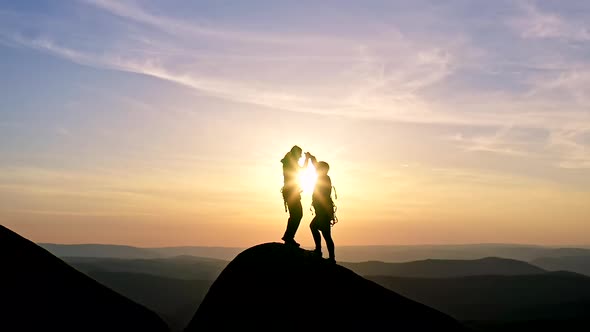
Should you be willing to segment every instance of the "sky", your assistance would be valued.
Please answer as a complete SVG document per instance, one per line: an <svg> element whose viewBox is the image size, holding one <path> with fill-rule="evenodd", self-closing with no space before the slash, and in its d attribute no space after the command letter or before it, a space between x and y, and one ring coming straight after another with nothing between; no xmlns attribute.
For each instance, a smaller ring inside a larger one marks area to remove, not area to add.
<svg viewBox="0 0 590 332"><path fill-rule="evenodd" d="M281 158L295 144L330 164L330 176L337 192L338 222L333 229L335 245L502 243L561 245L589 244L590 224L590 1L260 1L189 1L41 0L0 2L0 223L37 242L123 244L147 247L190 245L240 247L281 240L287 220L280 191L282 184ZM305 213L295 240L311 247L311 189L306 187L302 200Z"/></svg>

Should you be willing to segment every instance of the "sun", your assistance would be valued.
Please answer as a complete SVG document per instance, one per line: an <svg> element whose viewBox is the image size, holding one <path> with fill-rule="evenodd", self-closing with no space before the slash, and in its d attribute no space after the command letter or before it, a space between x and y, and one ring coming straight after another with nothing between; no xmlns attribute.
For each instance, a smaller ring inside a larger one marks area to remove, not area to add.
<svg viewBox="0 0 590 332"><path fill-rule="evenodd" d="M314 166L310 163L307 168L303 169L299 172L298 181L301 188L304 192L311 192L315 189L314 188L317 178L317 174Z"/></svg>

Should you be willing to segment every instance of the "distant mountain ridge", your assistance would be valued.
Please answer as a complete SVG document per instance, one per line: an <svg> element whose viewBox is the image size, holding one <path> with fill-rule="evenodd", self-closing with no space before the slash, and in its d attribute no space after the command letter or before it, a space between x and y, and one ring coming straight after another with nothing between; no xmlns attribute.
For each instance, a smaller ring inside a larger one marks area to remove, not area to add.
<svg viewBox="0 0 590 332"><path fill-rule="evenodd" d="M586 256L590 257L590 248L562 248L527 245L503 244L468 244L464 245L417 245L365 246L339 246L337 250L340 261L355 262L377 261L386 262L405 262L429 259L470 260L488 257L498 257L529 262L540 257ZM229 247L216 247L194 246L154 248L144 248L116 245L88 244L65 245L59 244L40 243L39 245L59 257L105 257L129 259L138 258L165 258L183 255L214 258L228 261L247 248Z"/></svg>
<svg viewBox="0 0 590 332"><path fill-rule="evenodd" d="M387 262L405 262L429 259L444 259L467 260L478 259L486 257L498 257L529 262L537 258L544 257L579 256L590 256L590 248L584 247L554 247L533 245L501 244L466 244L462 245L420 245L366 246L338 246L338 255L342 260L350 262L378 261Z"/></svg>
<svg viewBox="0 0 590 332"><path fill-rule="evenodd" d="M73 268L41 247L0 225L0 312L2 316L0 323L0 331L134 331L157 332L170 330L165 322L155 313L106 287Z"/></svg>
<svg viewBox="0 0 590 332"><path fill-rule="evenodd" d="M376 275L408 277L442 278L453 277L481 275L519 275L545 273L546 271L538 267L525 262L509 259L494 257L488 257L486 258L471 260L438 260L432 259L402 263L387 263L375 261L356 263L342 263L342 265L364 276Z"/></svg>
<svg viewBox="0 0 590 332"><path fill-rule="evenodd" d="M85 257L63 257L63 260L80 271L85 272L93 271L116 272L139 273L171 278L193 280L214 280L222 270L227 265L228 261L214 259L189 256L179 256L168 258L140 259L101 258Z"/></svg>
<svg viewBox="0 0 590 332"><path fill-rule="evenodd" d="M38 243L39 246L47 250L57 257L93 257L133 259L152 258L159 258L163 256L156 252L148 249L122 245L96 244L62 244Z"/></svg>
<svg viewBox="0 0 590 332"><path fill-rule="evenodd" d="M570 271L590 276L590 256L583 256L579 255L577 256L547 257L538 258L532 261L532 263L547 270L552 271L558 271L563 270Z"/></svg>
<svg viewBox="0 0 590 332"><path fill-rule="evenodd" d="M226 247L191 246L175 247L163 247L157 248L141 247L137 247L125 245L99 244L68 244L38 243L38 245L49 251L53 254L59 257L84 257L107 258L140 259L167 258L181 256L190 256L211 258L225 260L231 260L240 252L246 248Z"/></svg>

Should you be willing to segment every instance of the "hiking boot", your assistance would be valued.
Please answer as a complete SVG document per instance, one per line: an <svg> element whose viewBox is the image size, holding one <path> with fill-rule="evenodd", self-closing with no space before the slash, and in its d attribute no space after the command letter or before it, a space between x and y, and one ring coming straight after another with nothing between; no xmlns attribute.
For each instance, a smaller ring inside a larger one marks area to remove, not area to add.
<svg viewBox="0 0 590 332"><path fill-rule="evenodd" d="M322 257L322 251L320 249L316 249L312 251L312 255L313 254L319 257Z"/></svg>
<svg viewBox="0 0 590 332"><path fill-rule="evenodd" d="M287 239L283 237L282 239L285 243L286 245L290 245L298 247L301 245L298 243L293 239Z"/></svg>
<svg viewBox="0 0 590 332"><path fill-rule="evenodd" d="M326 259L328 263L335 264L336 264L335 258L334 257L330 257Z"/></svg>

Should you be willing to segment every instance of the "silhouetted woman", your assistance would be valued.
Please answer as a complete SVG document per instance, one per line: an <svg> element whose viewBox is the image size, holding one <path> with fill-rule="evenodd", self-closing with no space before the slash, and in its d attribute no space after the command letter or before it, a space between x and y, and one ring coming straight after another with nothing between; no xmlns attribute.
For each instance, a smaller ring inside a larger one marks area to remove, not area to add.
<svg viewBox="0 0 590 332"><path fill-rule="evenodd" d="M332 222L335 218L334 213L334 205L331 196L332 186L331 179L328 175L329 168L329 164L323 161L317 162L316 156L308 155L312 162L318 175L312 198L312 205L315 211L315 216L311 222L310 227L315 244L315 253L322 257L321 244L321 240L322 234L325 241L329 256L328 260L335 264L335 246L331 234L331 230Z"/></svg>
<svg viewBox="0 0 590 332"><path fill-rule="evenodd" d="M282 193L284 201L289 213L289 217L285 233L282 239L286 244L289 244L299 246L299 243L296 242L294 238L303 215L303 211L301 201L301 193L302 191L299 185L298 174L301 169L307 168L308 162L308 155L306 152L306 158L303 166L299 166L299 160L302 155L302 150L299 146L295 145L291 149L284 157L281 161L283 168L284 184L282 189Z"/></svg>

